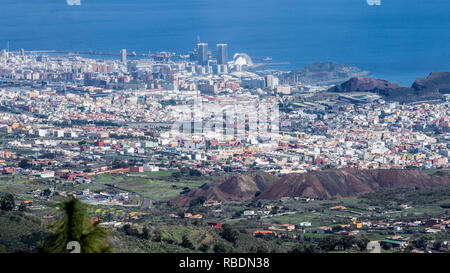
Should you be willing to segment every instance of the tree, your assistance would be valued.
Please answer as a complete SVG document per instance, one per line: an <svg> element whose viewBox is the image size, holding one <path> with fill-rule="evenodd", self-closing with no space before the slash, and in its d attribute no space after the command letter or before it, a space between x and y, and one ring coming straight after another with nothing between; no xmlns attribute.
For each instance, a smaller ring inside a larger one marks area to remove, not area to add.
<svg viewBox="0 0 450 273"><path fill-rule="evenodd" d="M227 247L223 242L219 242L214 245L213 249L215 253L227 253L229 252Z"/></svg>
<svg viewBox="0 0 450 273"><path fill-rule="evenodd" d="M356 238L353 236L343 236L341 239L340 245L344 248L344 250L350 249L356 242Z"/></svg>
<svg viewBox="0 0 450 273"><path fill-rule="evenodd" d="M333 233L334 232L338 232L343 230L342 226L338 225L334 226L332 228Z"/></svg>
<svg viewBox="0 0 450 273"><path fill-rule="evenodd" d="M336 246L337 246L340 244L340 240L338 237L338 236L333 235L329 235L322 239L321 238L320 245L319 243L321 249L325 251L331 251L335 250Z"/></svg>
<svg viewBox="0 0 450 273"><path fill-rule="evenodd" d="M203 252L207 252L209 250L210 246L207 244L203 244L197 249Z"/></svg>
<svg viewBox="0 0 450 273"><path fill-rule="evenodd" d="M435 250L439 250L442 246L443 245L442 241L436 240L433 244L433 245L432 249Z"/></svg>
<svg viewBox="0 0 450 273"><path fill-rule="evenodd" d="M32 166L33 165L29 164L29 160L27 159L23 159L19 162L18 166L23 169L28 169L32 167Z"/></svg>
<svg viewBox="0 0 450 273"><path fill-rule="evenodd" d="M277 214L279 211L279 206L276 205L272 208L271 213L272 214Z"/></svg>
<svg viewBox="0 0 450 273"><path fill-rule="evenodd" d="M185 168L180 169L179 174L183 176L186 176L189 172L189 168L183 167Z"/></svg>
<svg viewBox="0 0 450 273"><path fill-rule="evenodd" d="M288 253L317 253L318 251L318 247L316 244L312 243L304 243L302 242L294 248L289 251Z"/></svg>
<svg viewBox="0 0 450 273"><path fill-rule="evenodd" d="M51 196L52 192L49 188L48 188L44 190L42 194L44 194L42 195L49 197L47 196Z"/></svg>
<svg viewBox="0 0 450 273"><path fill-rule="evenodd" d="M142 235L141 236L142 238L147 240L151 238L150 234L150 230L146 227L144 227L142 231Z"/></svg>
<svg viewBox="0 0 450 273"><path fill-rule="evenodd" d="M179 179L181 177L181 173L177 171L177 172L172 173L172 175L171 176L176 179Z"/></svg>
<svg viewBox="0 0 450 273"><path fill-rule="evenodd" d="M239 234L238 235L238 231L237 231L230 226L229 224L224 224L222 227L222 231L220 234L221 237L226 240L234 244L237 242Z"/></svg>
<svg viewBox="0 0 450 273"><path fill-rule="evenodd" d="M26 212L28 210L26 205L24 203L20 203L19 207L18 208L19 211L22 212Z"/></svg>
<svg viewBox="0 0 450 273"><path fill-rule="evenodd" d="M155 230L153 234L153 238L152 240L156 242L161 242L162 240L162 232L158 229L156 230Z"/></svg>
<svg viewBox="0 0 450 273"><path fill-rule="evenodd" d="M255 250L256 253L268 253L269 251L269 249L263 245L258 245Z"/></svg>
<svg viewBox="0 0 450 273"><path fill-rule="evenodd" d="M189 174L191 176L197 176L197 177L202 175L202 173L198 170L194 169L190 169Z"/></svg>
<svg viewBox="0 0 450 273"><path fill-rule="evenodd" d="M66 253L70 251L67 248L68 243L74 241L80 243L80 251L83 253L100 253L109 252L113 249L106 240L107 232L104 228L98 226L98 222L91 223L87 212L86 205L72 197L68 200L58 205L62 216L53 223L49 228L50 234L45 242L37 247L39 252L48 253Z"/></svg>
<svg viewBox="0 0 450 273"><path fill-rule="evenodd" d="M200 196L195 199L191 201L190 206L193 207L191 206L203 205L205 203L206 199L206 197L204 196Z"/></svg>
<svg viewBox="0 0 450 273"><path fill-rule="evenodd" d="M421 249L425 249L427 245L427 238L424 236L420 236L420 237L413 241L414 246L417 248Z"/></svg>
<svg viewBox="0 0 450 273"><path fill-rule="evenodd" d="M383 244L382 248L385 250L390 250L392 248L392 244L388 243L384 243L386 244Z"/></svg>
<svg viewBox="0 0 450 273"><path fill-rule="evenodd" d="M192 243L185 234L184 236L183 234L181 246L185 248L194 249L194 247Z"/></svg>
<svg viewBox="0 0 450 273"><path fill-rule="evenodd" d="M12 194L8 193L5 193L1 195L0 200L0 209L6 211L10 211L14 209L15 207L15 202L14 197Z"/></svg>
<svg viewBox="0 0 450 273"><path fill-rule="evenodd" d="M356 243L360 250L361 251L362 251L366 250L367 246L368 242L369 244L369 240L366 236L362 236Z"/></svg>
<svg viewBox="0 0 450 273"><path fill-rule="evenodd" d="M316 244L312 243L306 243L304 246L304 253L314 253L318 252L318 246Z"/></svg>
<svg viewBox="0 0 450 273"><path fill-rule="evenodd" d="M116 161L115 159L112 163L112 168L114 169L127 168L129 165L126 163L122 161L116 159Z"/></svg>

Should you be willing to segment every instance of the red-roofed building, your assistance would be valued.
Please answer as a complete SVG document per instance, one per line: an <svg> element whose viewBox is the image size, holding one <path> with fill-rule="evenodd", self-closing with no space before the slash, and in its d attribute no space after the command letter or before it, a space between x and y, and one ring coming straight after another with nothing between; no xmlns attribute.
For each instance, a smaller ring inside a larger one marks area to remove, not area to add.
<svg viewBox="0 0 450 273"><path fill-rule="evenodd" d="M273 236L277 235L272 231L266 230L257 230L253 232L253 235L256 236Z"/></svg>
<svg viewBox="0 0 450 273"><path fill-rule="evenodd" d="M210 227L215 228L222 228L222 226L220 222L209 222L206 224Z"/></svg>
<svg viewBox="0 0 450 273"><path fill-rule="evenodd" d="M341 211L346 210L348 209L344 206L333 206L335 207L331 207L330 210L340 210Z"/></svg>

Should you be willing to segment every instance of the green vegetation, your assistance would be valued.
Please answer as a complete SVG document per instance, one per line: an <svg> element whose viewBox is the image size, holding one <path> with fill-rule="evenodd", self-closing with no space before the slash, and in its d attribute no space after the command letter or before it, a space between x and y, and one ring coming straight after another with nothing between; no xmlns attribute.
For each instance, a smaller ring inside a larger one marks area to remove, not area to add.
<svg viewBox="0 0 450 273"><path fill-rule="evenodd" d="M43 224L39 219L33 216L29 216L21 212L0 210L0 246L1 252L37 252L37 244L44 239L46 235Z"/></svg>
<svg viewBox="0 0 450 273"><path fill-rule="evenodd" d="M3 193L5 194L0 194L0 209L6 211L11 211L15 206L14 196L12 194L8 193Z"/></svg>
<svg viewBox="0 0 450 273"><path fill-rule="evenodd" d="M107 251L145 253L165 252L174 253L204 252L229 253L235 252L252 253L266 253L271 252L284 253L337 252L364 252L368 241L385 240L391 236L400 236L408 239L408 247L401 250L395 245L383 245L383 252L393 252L419 250L448 252L449 229L434 233L427 233L425 224L416 227L405 225L416 221L426 221L432 218L449 219L450 186L441 186L426 190L404 189L367 194L357 198L326 200L308 200L300 198L293 198L282 200L250 200L243 202L223 202L215 205L205 204L206 196L200 196L192 200L188 206L180 207L165 199L200 186L212 178L192 172L187 169L155 172L99 175L89 184L55 178L46 179L19 175L5 175L0 177L0 190L9 194L0 194L0 222L2 230L0 237L0 252L68 252L67 244L70 240L81 242L81 252L103 252ZM349 227L354 218L359 222L403 222L402 229L365 227L361 228ZM129 191L131 199L123 203L101 201L100 192L113 195ZM95 205L89 206L74 200L67 202L68 195L88 189L94 194L79 198ZM273 230L277 235L253 236L255 230ZM102 228L96 223L89 222L93 216L111 228ZM150 208L141 206L145 197L153 201ZM221 222L222 228L209 227L208 222ZM242 216L245 210L256 211L252 217ZM285 230L284 224L294 224L296 229L289 231ZM194 219L184 218L185 213L201 216ZM33 200L33 205L24 205L24 200ZM344 206L344 210L331 209L336 206ZM59 202L63 202L59 210L54 206ZM299 223L309 223L305 227ZM436 173L432 175L446 175Z"/></svg>
<svg viewBox="0 0 450 273"><path fill-rule="evenodd" d="M362 199L367 199L366 203L376 206L390 206L394 203L401 204L407 204L418 205L422 206L430 204L434 204L442 202L450 202L450 186L440 186L436 187L426 190L422 190L400 189L393 191L382 191L371 193L361 196Z"/></svg>
<svg viewBox="0 0 450 273"><path fill-rule="evenodd" d="M88 216L86 206L79 201L73 198L69 200L59 204L60 209L63 215L55 222L50 227L50 235L47 239L46 242L39 247L39 252L50 253L62 253L69 252L67 248L69 242L79 242L81 253L97 253L110 252L111 248L109 244L106 240L107 233L105 229L98 226L98 222L91 223Z"/></svg>
<svg viewBox="0 0 450 273"><path fill-rule="evenodd" d="M153 253L158 252L164 253L168 252L173 253L208 252L214 251L210 246L215 242L222 242L226 245L228 249L232 249L231 244L222 239L216 230L210 228L196 222L183 224L167 223L152 223L138 223L126 225L111 234L113 237L111 241L114 245L114 249L118 252L127 252L140 253L149 252Z"/></svg>
<svg viewBox="0 0 450 273"><path fill-rule="evenodd" d="M206 179L199 176L175 178L171 175L179 172L168 171L166 172L151 172L131 174L126 175L122 174L113 174L101 175L97 177L96 183L108 184L140 195L151 199L152 200L160 200L179 195L180 193L189 189L196 188L205 183Z"/></svg>

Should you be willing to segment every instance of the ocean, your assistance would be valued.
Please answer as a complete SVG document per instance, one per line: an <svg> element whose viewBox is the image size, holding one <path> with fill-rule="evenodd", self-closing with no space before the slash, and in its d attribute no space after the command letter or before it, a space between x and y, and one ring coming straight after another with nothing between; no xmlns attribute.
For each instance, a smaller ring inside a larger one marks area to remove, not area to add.
<svg viewBox="0 0 450 273"><path fill-rule="evenodd" d="M245 53L254 58L272 57L274 62L291 62L282 69L299 68L313 62L332 61L353 65L372 72L372 76L382 78L409 86L418 77L426 77L430 71L450 70L450 0L381 0L381 5L368 5L367 0L80 0L80 5L68 5L66 0L0 0L0 48L6 48L8 40L11 49L46 50L52 49L85 51L89 50L118 52L123 48L141 53L163 51L186 53L196 45L198 36L204 42L208 42L214 54L216 43L229 43L229 56L236 52Z"/></svg>

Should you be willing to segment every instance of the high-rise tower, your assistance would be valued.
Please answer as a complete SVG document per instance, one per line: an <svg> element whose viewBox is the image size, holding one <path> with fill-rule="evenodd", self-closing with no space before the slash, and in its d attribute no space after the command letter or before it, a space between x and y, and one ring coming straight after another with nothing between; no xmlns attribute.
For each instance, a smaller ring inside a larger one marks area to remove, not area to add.
<svg viewBox="0 0 450 273"><path fill-rule="evenodd" d="M217 44L217 64L221 65L226 64L227 64L228 59L227 44Z"/></svg>
<svg viewBox="0 0 450 273"><path fill-rule="evenodd" d="M121 62L125 64L127 63L127 53L126 49L122 49L121 52Z"/></svg>
<svg viewBox="0 0 450 273"><path fill-rule="evenodd" d="M208 59L208 44L206 43L198 43L197 48L198 60L198 64L202 66L203 66L207 65Z"/></svg>

